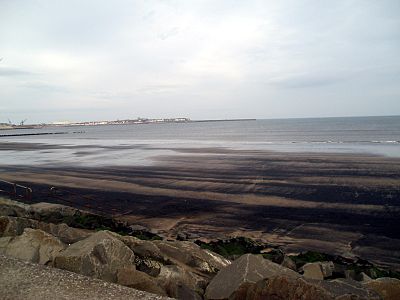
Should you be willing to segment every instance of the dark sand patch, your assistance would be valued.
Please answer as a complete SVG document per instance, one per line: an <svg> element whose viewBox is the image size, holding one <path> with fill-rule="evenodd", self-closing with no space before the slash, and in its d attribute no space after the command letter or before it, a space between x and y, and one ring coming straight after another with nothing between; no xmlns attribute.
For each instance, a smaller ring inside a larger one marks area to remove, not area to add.
<svg viewBox="0 0 400 300"><path fill-rule="evenodd" d="M0 178L19 182L33 187L33 201L59 202L61 198L55 198L49 194L49 186L56 186L65 191L58 195L69 202L65 204L93 209L105 213L117 215L122 219L131 223L139 223L171 236L184 232L190 236L209 239L241 235L260 239L283 246L289 251L316 250L349 256L359 255L378 263L400 269L400 233L397 229L400 225L400 159L366 155L302 153L280 153L256 151L238 151L219 148L182 149L180 155L157 157L157 165L120 167L84 168L69 166L57 168L2 166Z"/></svg>

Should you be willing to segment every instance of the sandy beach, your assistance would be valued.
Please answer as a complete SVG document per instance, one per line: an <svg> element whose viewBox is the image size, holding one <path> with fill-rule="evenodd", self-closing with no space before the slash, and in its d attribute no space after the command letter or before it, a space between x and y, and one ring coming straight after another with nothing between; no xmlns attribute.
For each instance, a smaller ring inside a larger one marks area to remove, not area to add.
<svg viewBox="0 0 400 300"><path fill-rule="evenodd" d="M359 256L384 266L400 270L400 235L397 229L400 225L400 159L363 154L301 153L285 153L266 151L250 151L211 147L207 148L196 148L174 149L179 155L165 155L154 157L152 166L97 167L61 166L63 167L1 165L1 179L25 184L33 189L33 203L42 201L63 203L114 215L131 224L140 224L167 236L185 236L189 239L201 239L208 240L233 236L245 236L261 240L268 243L281 246L288 252L311 250L347 256ZM49 151L58 147L31 143L1 143L0 150L28 151L41 149ZM49 193L52 185L58 188L56 195Z"/></svg>

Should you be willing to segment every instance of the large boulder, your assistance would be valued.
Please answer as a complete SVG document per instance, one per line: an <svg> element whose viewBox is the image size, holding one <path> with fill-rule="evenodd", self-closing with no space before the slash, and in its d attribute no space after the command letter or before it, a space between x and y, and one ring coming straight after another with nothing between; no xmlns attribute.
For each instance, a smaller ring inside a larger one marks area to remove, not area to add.
<svg viewBox="0 0 400 300"><path fill-rule="evenodd" d="M139 271L132 267L118 269L117 276L117 283L125 286L152 293L160 295L165 296L167 295L165 291L158 285L154 278L150 276L145 273Z"/></svg>
<svg viewBox="0 0 400 300"><path fill-rule="evenodd" d="M315 279L322 280L325 278L332 276L334 270L334 266L333 262L316 262L312 263L308 263L303 266L302 269L304 272L304 277L311 279Z"/></svg>
<svg viewBox="0 0 400 300"><path fill-rule="evenodd" d="M286 300L297 300L299 299L306 300L376 300L380 299L379 295L373 291L362 287L360 284L354 281L338 280L329 281L308 279L303 277L296 277L284 275L280 275L268 279L264 279L247 288L247 293L239 298L237 297L232 297L231 300L259 300L263 299Z"/></svg>
<svg viewBox="0 0 400 300"><path fill-rule="evenodd" d="M384 277L386 278L380 278L375 280L371 280L364 283L362 284L365 286L375 291L385 300L395 300L400 299L400 280L398 279L392 278L388 278Z"/></svg>
<svg viewBox="0 0 400 300"><path fill-rule="evenodd" d="M64 244L55 237L41 230L26 228L22 235L12 238L8 237L9 239L7 244L3 244L1 248L4 254L10 256L35 263L44 264L48 264L52 262L55 256L59 254L65 248ZM7 237L3 238L1 239L7 239Z"/></svg>
<svg viewBox="0 0 400 300"><path fill-rule="evenodd" d="M85 239L71 245L55 257L54 264L56 267L89 276L113 282L117 282L117 275L118 269L129 267L134 267L134 254L119 238L117 234L107 231L100 231Z"/></svg>
<svg viewBox="0 0 400 300"><path fill-rule="evenodd" d="M285 275L289 277L298 277L299 275L295 272L263 258L261 255L246 254L235 260L231 265L224 268L215 276L207 287L205 295L206 299L228 299L236 293L245 294L248 286L257 282L262 279L269 278L280 275Z"/></svg>
<svg viewBox="0 0 400 300"><path fill-rule="evenodd" d="M164 288L168 295L168 296L179 299L193 299L195 300L203 298L199 295L204 295L204 289L209 280L193 273L187 270L181 266L171 265L167 265L162 267L160 273L157 278L157 282Z"/></svg>
<svg viewBox="0 0 400 300"><path fill-rule="evenodd" d="M154 244L160 249L161 253L169 259L176 263L180 263L191 267L201 272L211 274L218 272L221 269L229 265L231 262L223 257L217 254L207 250L202 249L197 245L191 242L181 241L154 241Z"/></svg>

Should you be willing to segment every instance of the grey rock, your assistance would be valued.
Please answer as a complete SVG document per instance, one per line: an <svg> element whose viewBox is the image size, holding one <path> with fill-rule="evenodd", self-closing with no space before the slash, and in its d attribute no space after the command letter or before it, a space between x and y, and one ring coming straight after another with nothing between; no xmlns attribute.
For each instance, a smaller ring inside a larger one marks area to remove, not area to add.
<svg viewBox="0 0 400 300"><path fill-rule="evenodd" d="M162 266L166 262L163 255L160 250L153 242L139 239L134 237L126 236L120 236L121 241L122 241L134 252L135 256L135 264L137 269L150 275L155 277L159 274Z"/></svg>
<svg viewBox="0 0 400 300"><path fill-rule="evenodd" d="M162 267L159 275L157 278L157 282L164 288L168 295L168 296L179 299L203 299L199 296L204 293L204 289L208 281L206 278L202 277L191 272L180 266L171 265L167 265Z"/></svg>
<svg viewBox="0 0 400 300"><path fill-rule="evenodd" d="M136 254L142 257L151 257L158 260L163 260L163 254L157 246L156 244L151 241L143 240L141 240L135 237L127 236L120 236L121 241L122 241Z"/></svg>
<svg viewBox="0 0 400 300"><path fill-rule="evenodd" d="M380 299L379 295L373 291L362 287L356 282L349 282L336 280L330 281L308 279L303 277L292 277L285 275L280 275L268 279L264 279L247 288L247 291L245 295L241 294L241 298L235 297L231 297L232 300L236 299L249 300L267 299L282 300L297 300L299 299L306 300L376 300Z"/></svg>
<svg viewBox="0 0 400 300"><path fill-rule="evenodd" d="M32 216L32 213L29 205L16 201L4 198L0 198L0 216L9 216L22 217L26 217L28 218Z"/></svg>
<svg viewBox="0 0 400 300"><path fill-rule="evenodd" d="M289 256L285 255L284 256L282 263L281 261L281 266L288 268L292 270L297 271L297 267L296 264Z"/></svg>
<svg viewBox="0 0 400 300"><path fill-rule="evenodd" d="M74 228L67 225L63 223L59 224L48 223L26 218L19 217L1 216L0 219L0 236L16 236L22 234L25 228L29 228L38 229L42 230L60 239L63 243L70 244L76 242L85 238L89 236L92 232L86 230Z"/></svg>
<svg viewBox="0 0 400 300"><path fill-rule="evenodd" d="M359 282L351 279L340 278L336 279L327 281L323 281L323 285L327 282L326 288L328 291L331 286L332 290L339 294L344 292L347 294L356 295L352 297L357 296L362 299L364 298L369 299L379 299L379 294L374 291L364 286Z"/></svg>
<svg viewBox="0 0 400 300"><path fill-rule="evenodd" d="M139 271L132 267L122 268L118 270L117 275L117 283L125 286L152 293L160 295L165 296L167 295L165 291L161 288L153 278L145 273Z"/></svg>
<svg viewBox="0 0 400 300"><path fill-rule="evenodd" d="M54 264L56 267L85 275L106 280L112 282L116 282L118 269L129 267L134 267L134 254L119 238L117 234L107 231L100 231L87 238L71 245L55 257Z"/></svg>
<svg viewBox="0 0 400 300"><path fill-rule="evenodd" d="M4 254L8 245L13 238L14 237L1 237L0 240L0 254Z"/></svg>
<svg viewBox="0 0 400 300"><path fill-rule="evenodd" d="M25 228L38 228L38 221L30 219L20 217L2 216L0 218L0 236L11 236L13 237L22 234Z"/></svg>
<svg viewBox="0 0 400 300"><path fill-rule="evenodd" d="M169 259L175 262L183 264L191 267L201 272L211 274L215 273L219 270L225 267L230 264L230 261L219 255L210 251L202 249L197 245L191 242L179 241L154 241L154 244L160 249L161 253Z"/></svg>
<svg viewBox="0 0 400 300"><path fill-rule="evenodd" d="M72 216L78 213L82 213L84 212L80 210L72 207L59 204L52 203L40 202L41 203L37 203L30 205L30 206L31 211L37 216L41 216L39 217L43 218L54 215L54 214L58 214L62 216Z"/></svg>
<svg viewBox="0 0 400 300"><path fill-rule="evenodd" d="M7 245L3 245L3 253L6 255L28 261L41 264L47 264L52 262L55 256L59 254L65 247L63 243L53 236L41 230L26 228L22 235L15 237L10 239Z"/></svg>
<svg viewBox="0 0 400 300"><path fill-rule="evenodd" d="M331 261L327 261L329 262L320 262L320 263L324 278L331 277L334 271L335 267L334 268L334 263Z"/></svg>
<svg viewBox="0 0 400 300"><path fill-rule="evenodd" d="M362 282L367 282L372 280L372 278L367 275L363 272L362 272L356 276L356 280Z"/></svg>
<svg viewBox="0 0 400 300"><path fill-rule="evenodd" d="M399 279L391 278L378 278L380 279L372 280L363 283L363 287L364 286L375 291L385 300L396 300L400 299L400 281Z"/></svg>
<svg viewBox="0 0 400 300"><path fill-rule="evenodd" d="M92 234L92 232L88 230L80 229L71 227L64 223L58 224L39 222L38 221L37 228L38 228L51 234L57 237L63 242L67 244L71 244L84 239L88 237Z"/></svg>
<svg viewBox="0 0 400 300"><path fill-rule="evenodd" d="M334 266L333 262L317 262L313 263L308 263L303 266L302 269L304 272L304 277L311 279L315 279L322 280L325 278L332 276L334 270Z"/></svg>
<svg viewBox="0 0 400 300"><path fill-rule="evenodd" d="M157 260L152 259L151 257L147 257L145 258L135 255L135 265L138 270L144 272L149 275L155 277L159 275L162 267L163 263Z"/></svg>
<svg viewBox="0 0 400 300"><path fill-rule="evenodd" d="M347 279L351 279L355 280L356 276L356 274L355 270L345 270L344 273L345 278Z"/></svg>
<svg viewBox="0 0 400 300"><path fill-rule="evenodd" d="M333 272L334 272L342 276L342 277L346 277L345 275L345 271L347 271L347 267L344 265L336 263L334 263L334 268Z"/></svg>
<svg viewBox="0 0 400 300"><path fill-rule="evenodd" d="M243 290L243 285L253 284L260 280L280 275L285 275L289 277L297 277L300 275L287 268L281 266L263 258L261 255L246 254L235 260L231 265L230 265L221 270L212 280L208 286L205 293L206 299L229 299L240 288L242 289L239 293L245 293L246 287Z"/></svg>

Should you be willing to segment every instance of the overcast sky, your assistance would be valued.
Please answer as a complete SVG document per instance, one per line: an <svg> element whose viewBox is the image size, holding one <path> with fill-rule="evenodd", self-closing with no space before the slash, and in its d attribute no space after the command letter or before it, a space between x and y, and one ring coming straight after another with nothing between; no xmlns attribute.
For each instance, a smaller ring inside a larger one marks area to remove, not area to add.
<svg viewBox="0 0 400 300"><path fill-rule="evenodd" d="M326 1L266 1L192 1L46 0L0 0L0 122L6 122L9 117L15 124L27 117L27 123L38 122L182 116L194 119L225 118L264 118L375 115L400 115L400 0Z"/></svg>

